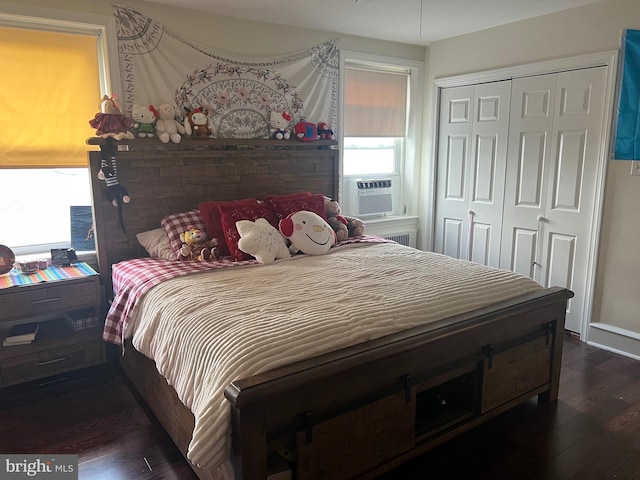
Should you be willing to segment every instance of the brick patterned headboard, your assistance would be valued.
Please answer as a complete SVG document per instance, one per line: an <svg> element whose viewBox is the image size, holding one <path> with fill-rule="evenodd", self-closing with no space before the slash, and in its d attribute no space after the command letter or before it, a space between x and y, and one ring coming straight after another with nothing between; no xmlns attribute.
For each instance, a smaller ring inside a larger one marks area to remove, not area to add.
<svg viewBox="0 0 640 480"><path fill-rule="evenodd" d="M105 196L105 182L98 178L102 156L100 151L89 151L93 204L93 213L99 270L108 295L111 296L111 265L121 260L145 256L145 252L136 239L136 233L160 227L160 219L166 214L186 211L196 208L200 202L210 200L230 200L249 197L260 198L270 194L279 194L307 190L334 198L339 197L339 152L334 141L301 142L296 140L286 141L271 140L213 139L200 140L184 139L178 144L163 144L157 139L137 139L115 142L118 180L126 188L132 200L122 208L126 233L119 226L117 210ZM99 145L106 150L106 141L92 137L87 143L91 145Z"/></svg>

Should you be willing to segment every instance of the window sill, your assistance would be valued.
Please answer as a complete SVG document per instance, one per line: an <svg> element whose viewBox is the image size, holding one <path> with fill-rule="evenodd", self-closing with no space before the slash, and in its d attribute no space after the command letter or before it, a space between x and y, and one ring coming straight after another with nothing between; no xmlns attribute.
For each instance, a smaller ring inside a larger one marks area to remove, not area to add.
<svg viewBox="0 0 640 480"><path fill-rule="evenodd" d="M384 228L391 228L395 229L400 226L407 228L413 228L417 229L418 223L418 216L398 215L385 215L387 216L365 217L360 217L367 227Z"/></svg>
<svg viewBox="0 0 640 480"><path fill-rule="evenodd" d="M16 261L32 261L42 259L46 259L50 262L51 255L49 251L45 252L19 255L16 255ZM95 251L77 251L76 254L79 262L85 262L91 265L97 265L97 256Z"/></svg>
<svg viewBox="0 0 640 480"><path fill-rule="evenodd" d="M418 216L393 215L376 217L361 218L365 224L366 232L367 234L383 236L400 232L418 230Z"/></svg>

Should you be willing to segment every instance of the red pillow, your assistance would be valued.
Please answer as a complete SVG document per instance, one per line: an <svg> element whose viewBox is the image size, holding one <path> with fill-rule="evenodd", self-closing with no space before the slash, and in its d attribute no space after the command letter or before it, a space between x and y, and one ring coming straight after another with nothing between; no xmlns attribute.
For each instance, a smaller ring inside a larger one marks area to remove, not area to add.
<svg viewBox="0 0 640 480"><path fill-rule="evenodd" d="M218 248L222 256L229 256L230 252L227 246L224 231L221 222L220 212L218 207L221 205L227 205L231 206L249 204L257 204L257 200L253 198L247 198L245 199L230 201L213 201L203 202L199 204L200 215L204 224L206 233L210 239L216 238L218 241Z"/></svg>
<svg viewBox="0 0 640 480"><path fill-rule="evenodd" d="M221 224L229 251L234 260L238 261L252 259L253 257L238 248L238 243L240 236L236 228L236 222L240 220L245 220L254 221L259 218L264 218L277 229L278 218L270 207L265 203L256 203L254 204L228 205L224 204L218 206L221 219Z"/></svg>
<svg viewBox="0 0 640 480"><path fill-rule="evenodd" d="M325 209L325 200L322 194L297 197L266 198L265 201L273 210L279 219L284 219L289 215L298 211L304 210L313 212L319 215L325 220L327 220Z"/></svg>
<svg viewBox="0 0 640 480"><path fill-rule="evenodd" d="M311 196L312 194L311 192L305 191L300 191L302 192L289 193L291 194L271 195L265 196L263 200L266 202L273 199L290 198L295 198L300 197Z"/></svg>

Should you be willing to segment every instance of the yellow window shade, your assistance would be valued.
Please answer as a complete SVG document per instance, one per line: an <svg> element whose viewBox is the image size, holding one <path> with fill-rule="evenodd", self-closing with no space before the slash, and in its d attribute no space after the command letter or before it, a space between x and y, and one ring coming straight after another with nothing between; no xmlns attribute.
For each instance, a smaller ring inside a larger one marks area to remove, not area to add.
<svg viewBox="0 0 640 480"><path fill-rule="evenodd" d="M0 27L0 106L0 167L38 167L87 166L87 153L86 139L96 133L87 123L100 109L100 91L97 40L95 36L15 28Z"/></svg>

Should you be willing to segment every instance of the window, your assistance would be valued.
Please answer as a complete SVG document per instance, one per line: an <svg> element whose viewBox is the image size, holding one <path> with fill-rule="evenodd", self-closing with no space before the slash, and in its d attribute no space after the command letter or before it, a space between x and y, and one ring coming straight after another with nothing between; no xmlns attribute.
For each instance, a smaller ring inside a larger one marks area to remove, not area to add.
<svg viewBox="0 0 640 480"><path fill-rule="evenodd" d="M363 176L396 174L400 169L402 157L402 148L403 138L371 137L344 137L343 166L343 175L348 176Z"/></svg>
<svg viewBox="0 0 640 480"><path fill-rule="evenodd" d="M341 199L343 210L348 215L363 216L366 209L361 208L357 180L391 180L392 210L385 201L384 214L412 214L414 201L403 198L403 192L413 191L413 183L418 184L414 174L417 144L416 140L417 120L420 110L418 95L412 95L413 90L418 90L421 65L410 61L360 55L353 52L345 52L343 68L343 107L342 156L343 194ZM372 192L367 192L369 205L372 201Z"/></svg>
<svg viewBox="0 0 640 480"><path fill-rule="evenodd" d="M109 91L107 41L116 29L101 16L76 14L43 8L36 11L28 7L0 6L0 64L5 73L0 79L0 100L4 108L0 115L0 127L5 134L0 139L0 219L1 225L0 243L10 246L18 255L48 253L49 249L73 246L72 239L82 236L72 230L86 228L86 209L91 206L90 180L88 176L86 139L95 133L88 123L98 110L101 96ZM84 225L76 222L78 207L82 208ZM78 243L79 250L93 249L93 243Z"/></svg>

